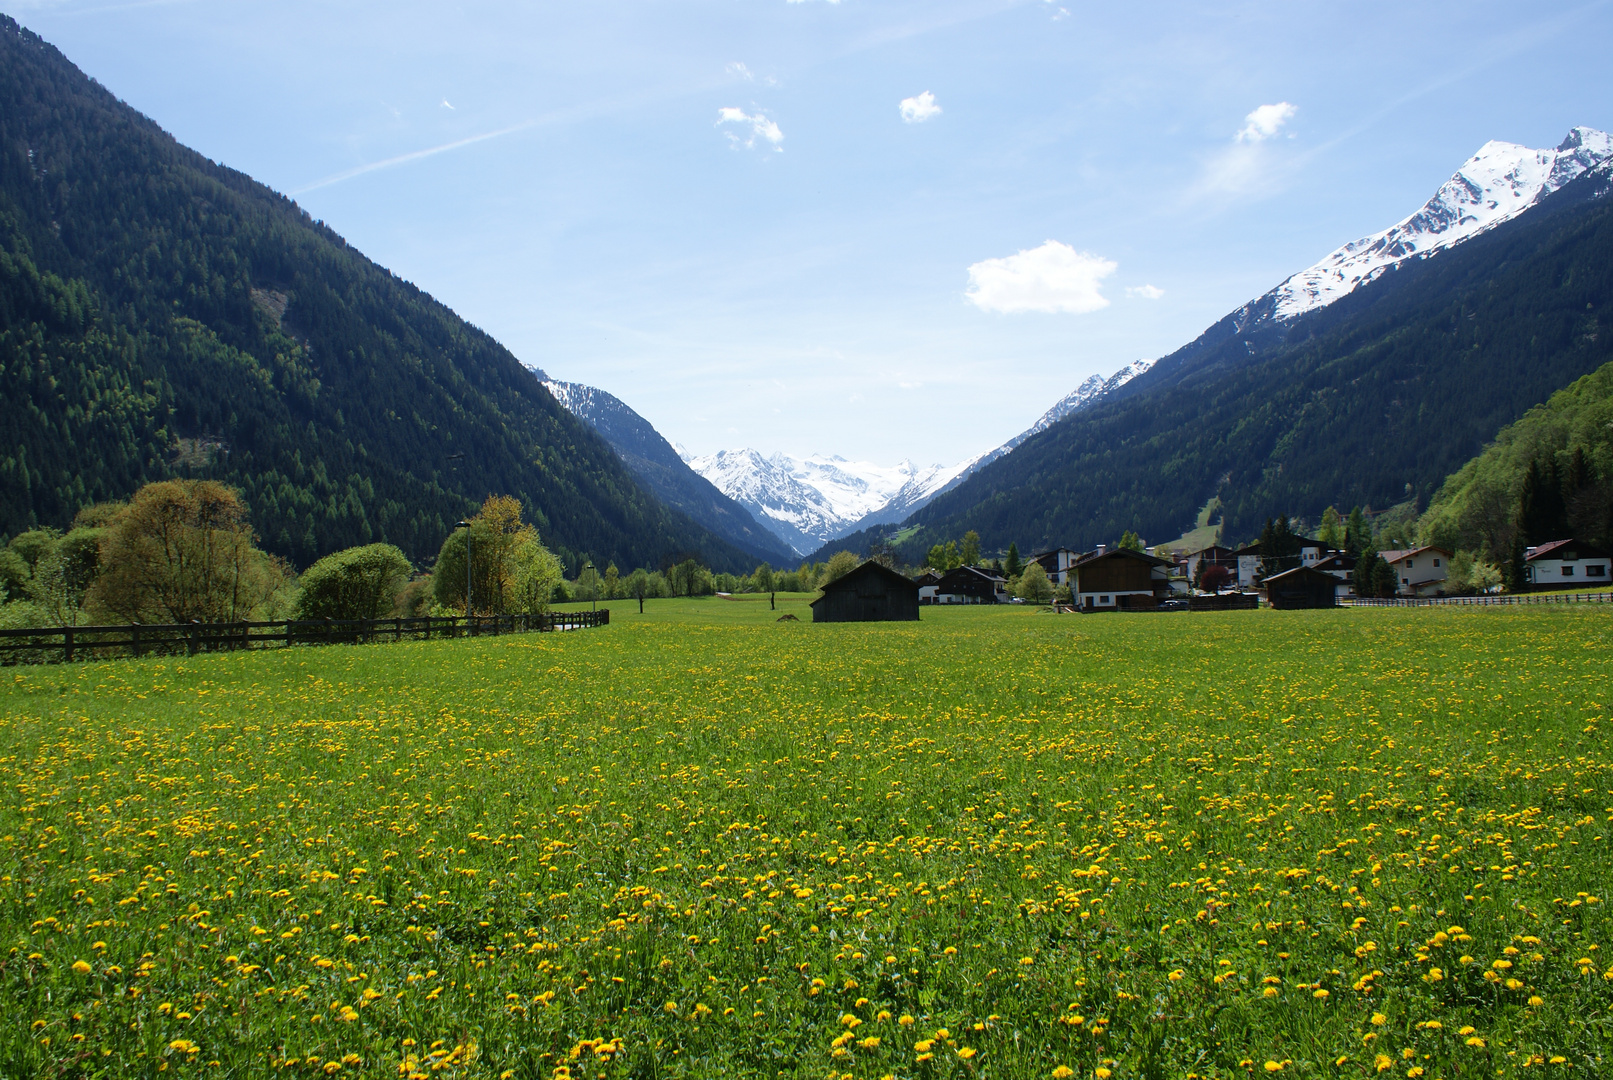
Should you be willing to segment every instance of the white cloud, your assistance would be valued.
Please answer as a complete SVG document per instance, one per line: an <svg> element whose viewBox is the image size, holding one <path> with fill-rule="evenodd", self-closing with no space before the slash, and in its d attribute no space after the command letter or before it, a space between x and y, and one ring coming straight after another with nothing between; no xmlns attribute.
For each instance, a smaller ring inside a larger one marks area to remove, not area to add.
<svg viewBox="0 0 1613 1080"><path fill-rule="evenodd" d="M449 103L446 98L440 102L440 107L449 109L450 111L454 110L454 106Z"/></svg>
<svg viewBox="0 0 1613 1080"><path fill-rule="evenodd" d="M1245 126L1236 133L1236 142L1260 142L1275 136L1284 124L1298 112L1296 106L1286 102L1259 106L1245 117Z"/></svg>
<svg viewBox="0 0 1613 1080"><path fill-rule="evenodd" d="M1165 295L1164 290L1150 284L1146 284L1138 287L1127 287L1126 296L1150 300L1158 300Z"/></svg>
<svg viewBox="0 0 1613 1080"><path fill-rule="evenodd" d="M734 147L754 148L760 140L771 145L777 152L782 152L783 133L776 123L759 110L754 114L749 114L737 107L723 107L718 110L719 114L717 125L736 124L749 127L750 133L747 138L733 132L726 132L730 143Z"/></svg>
<svg viewBox="0 0 1613 1080"><path fill-rule="evenodd" d="M983 310L1009 313L1026 312L1057 312L1088 313L1108 306L1109 302L1100 292L1100 282L1118 269L1116 262L1077 250L1063 243L1047 239L1041 246L1006 257L985 260L968 267L970 284L965 297Z"/></svg>
<svg viewBox="0 0 1613 1080"><path fill-rule="evenodd" d="M726 64L725 71L731 76L740 78L753 82L755 77L744 62L736 61Z"/></svg>
<svg viewBox="0 0 1613 1080"><path fill-rule="evenodd" d="M920 123L939 115L944 110L936 103L935 96L928 90L916 96L901 100L899 107L903 121L907 123Z"/></svg>

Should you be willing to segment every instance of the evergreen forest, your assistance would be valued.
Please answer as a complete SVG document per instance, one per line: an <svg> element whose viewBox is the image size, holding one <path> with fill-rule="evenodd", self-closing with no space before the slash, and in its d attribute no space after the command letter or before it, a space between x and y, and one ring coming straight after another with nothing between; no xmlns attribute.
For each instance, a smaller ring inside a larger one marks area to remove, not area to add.
<svg viewBox="0 0 1613 1080"><path fill-rule="evenodd" d="M455 524L496 491L517 497L548 546L569 566L593 560L655 567L697 555L713 567L743 571L755 558L644 492L605 441L555 403L536 375L493 339L414 286L367 259L285 197L188 149L85 75L39 37L0 16L0 451L0 537L43 526L65 528L86 505L127 498L147 482L178 478L217 480L239 490L265 550L303 567L338 549L378 542L393 543L417 564L432 559Z"/></svg>

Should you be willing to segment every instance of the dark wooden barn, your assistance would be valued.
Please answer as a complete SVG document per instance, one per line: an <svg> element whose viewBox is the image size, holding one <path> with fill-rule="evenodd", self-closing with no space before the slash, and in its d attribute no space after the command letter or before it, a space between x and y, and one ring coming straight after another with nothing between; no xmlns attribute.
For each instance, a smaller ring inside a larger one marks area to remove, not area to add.
<svg viewBox="0 0 1613 1080"><path fill-rule="evenodd" d="M901 574L871 560L863 563L853 571L823 586L822 595L812 602L813 622L882 621L917 621L919 617L919 585Z"/></svg>
<svg viewBox="0 0 1613 1080"><path fill-rule="evenodd" d="M1279 609L1328 608L1336 606L1338 578L1325 572L1302 566L1266 578L1264 585L1269 605Z"/></svg>

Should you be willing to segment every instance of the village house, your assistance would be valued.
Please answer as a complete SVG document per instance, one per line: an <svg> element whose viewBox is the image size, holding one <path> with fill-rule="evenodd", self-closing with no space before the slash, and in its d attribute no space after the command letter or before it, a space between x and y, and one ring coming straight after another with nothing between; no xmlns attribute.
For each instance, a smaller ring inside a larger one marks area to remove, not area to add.
<svg viewBox="0 0 1613 1080"><path fill-rule="evenodd" d="M1159 601L1170 594L1169 574L1172 564L1143 552L1126 549L1109 549L1100 544L1095 551L1082 555L1073 568L1072 596L1075 606L1082 611L1127 610L1154 610Z"/></svg>
<svg viewBox="0 0 1613 1080"><path fill-rule="evenodd" d="M921 605L936 603L938 588L942 575L934 570L927 570L916 579L919 587L919 599Z"/></svg>
<svg viewBox="0 0 1613 1080"><path fill-rule="evenodd" d="M917 621L919 617L919 587L915 581L870 559L843 576L823 586L821 595L811 602L812 622L885 621Z"/></svg>
<svg viewBox="0 0 1613 1080"><path fill-rule="evenodd" d="M1440 547L1430 545L1411 549L1399 549L1380 552L1381 557L1394 569L1398 583L1397 592L1404 596L1413 596L1439 589L1447 578L1451 552Z"/></svg>
<svg viewBox="0 0 1613 1080"><path fill-rule="evenodd" d="M1049 580L1055 587L1068 583L1070 570L1082 554L1063 547L1033 555L1029 561L1040 564L1046 573Z"/></svg>
<svg viewBox="0 0 1613 1080"><path fill-rule="evenodd" d="M1263 572L1263 559L1258 542L1236 550L1233 554L1237 561L1237 577L1239 588L1245 590L1256 588ZM1298 557L1293 566L1313 567L1328 557L1330 552L1320 541L1299 537ZM1286 570L1294 567L1285 566L1280 568Z"/></svg>
<svg viewBox="0 0 1613 1080"><path fill-rule="evenodd" d="M1572 539L1563 539L1525 549L1525 563L1527 579L1532 588L1544 589L1607 585L1610 581L1608 554L1598 547Z"/></svg>
<svg viewBox="0 0 1613 1080"><path fill-rule="evenodd" d="M1353 574L1358 561L1356 557L1336 551L1316 563L1311 568L1334 577L1337 581L1336 595L1339 599L1354 596Z"/></svg>
<svg viewBox="0 0 1613 1080"><path fill-rule="evenodd" d="M1200 563L1223 566L1235 577L1237 574L1238 554L1231 549L1217 543L1192 553L1186 557L1184 569L1189 582L1197 580Z"/></svg>
<svg viewBox="0 0 1613 1080"><path fill-rule="evenodd" d="M945 573L937 582L934 602L940 604L972 604L1009 602L1006 578L984 567L961 566Z"/></svg>

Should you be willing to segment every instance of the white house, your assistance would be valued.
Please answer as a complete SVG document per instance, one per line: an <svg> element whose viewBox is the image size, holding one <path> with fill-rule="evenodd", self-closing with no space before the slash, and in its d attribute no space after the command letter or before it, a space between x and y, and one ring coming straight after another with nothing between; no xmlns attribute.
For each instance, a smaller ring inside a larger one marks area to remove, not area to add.
<svg viewBox="0 0 1613 1080"><path fill-rule="evenodd" d="M1262 572L1262 559L1259 542L1239 549L1233 553L1237 561L1237 575L1239 588L1245 590L1254 589ZM1328 558L1329 553L1325 545L1318 541L1300 537L1299 542L1299 561L1290 566L1286 565L1279 569L1291 569L1298 566L1315 568L1318 564Z"/></svg>
<svg viewBox="0 0 1613 1080"><path fill-rule="evenodd" d="M1394 570L1399 583L1397 590L1401 595L1414 595L1439 588L1447 578L1451 551L1435 546L1426 546L1418 548L1384 551L1379 554Z"/></svg>
<svg viewBox="0 0 1613 1080"><path fill-rule="evenodd" d="M1525 562L1527 579L1534 588L1564 588L1605 585L1613 583L1609 570L1609 555L1600 548L1571 539L1563 539L1525 549Z"/></svg>
<svg viewBox="0 0 1613 1080"><path fill-rule="evenodd" d="M1046 573L1049 580L1055 587L1069 583L1069 571L1081 557L1082 553L1063 548L1059 548L1034 555L1029 561L1040 564Z"/></svg>

